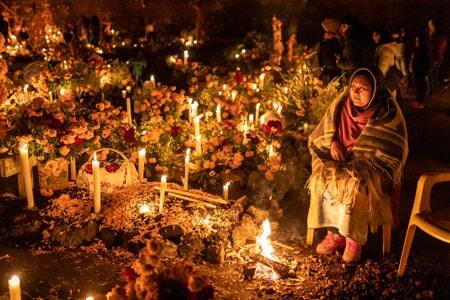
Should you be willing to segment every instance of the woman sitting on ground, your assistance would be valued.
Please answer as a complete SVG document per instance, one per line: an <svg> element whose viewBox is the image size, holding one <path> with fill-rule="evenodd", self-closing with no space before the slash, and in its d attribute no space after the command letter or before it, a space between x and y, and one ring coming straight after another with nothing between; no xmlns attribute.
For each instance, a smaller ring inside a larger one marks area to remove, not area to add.
<svg viewBox="0 0 450 300"><path fill-rule="evenodd" d="M317 246L316 251L320 254L329 254L344 249L343 262L354 263L359 261L362 245L366 242L369 225L373 232L380 225L393 223L391 204L399 195L403 168L408 151L407 135L404 117L396 101L383 95L376 76L368 69L363 68L355 71L351 77L349 87L342 96L333 101L319 124L309 137L309 148L312 155L312 174L307 185L311 194L311 200L308 217L308 228L328 227L328 233L324 240Z"/></svg>

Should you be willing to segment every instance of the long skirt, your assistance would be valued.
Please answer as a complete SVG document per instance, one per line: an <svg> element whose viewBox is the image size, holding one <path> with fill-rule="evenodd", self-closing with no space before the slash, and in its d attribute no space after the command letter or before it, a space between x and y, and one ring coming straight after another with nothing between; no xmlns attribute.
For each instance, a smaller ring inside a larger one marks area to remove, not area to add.
<svg viewBox="0 0 450 300"><path fill-rule="evenodd" d="M365 244L367 240L368 228L371 227L373 233L377 230L379 225L392 224L393 220L389 196L381 200L380 203L373 213L373 217L369 218L369 202L367 194L360 191L355 198L353 207L347 204L343 204L335 200L331 194L326 192L321 195L312 195L308 216L308 228L313 228L332 227L337 229L341 235L348 237L361 244Z"/></svg>

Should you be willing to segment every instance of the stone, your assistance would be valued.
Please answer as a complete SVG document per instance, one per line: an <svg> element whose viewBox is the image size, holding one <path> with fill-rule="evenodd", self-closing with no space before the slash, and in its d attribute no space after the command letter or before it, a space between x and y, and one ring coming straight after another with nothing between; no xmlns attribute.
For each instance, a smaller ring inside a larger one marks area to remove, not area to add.
<svg viewBox="0 0 450 300"><path fill-rule="evenodd" d="M224 262L225 258L225 252L224 248L223 243L215 243L217 244L212 244L207 247L206 252L206 258L209 262L217 264L221 264Z"/></svg>
<svg viewBox="0 0 450 300"><path fill-rule="evenodd" d="M72 229L68 225L64 224L55 226L51 234L51 240L65 247L74 248L79 246L86 242L91 242L96 237L98 228L97 224L94 222L89 222L80 228Z"/></svg>
<svg viewBox="0 0 450 300"><path fill-rule="evenodd" d="M232 235L232 239L234 248L236 249L243 245L247 244L247 241L255 241L257 236L258 235L260 230L259 228L254 222L251 216L246 214L244 214L242 219L242 223L235 228L234 229Z"/></svg>
<svg viewBox="0 0 450 300"><path fill-rule="evenodd" d="M116 233L112 230L108 228L103 228L99 231L98 236L98 238L103 242L108 249L111 249L116 239Z"/></svg>
<svg viewBox="0 0 450 300"><path fill-rule="evenodd" d="M265 219L269 219L270 214L269 210L266 210L260 209L252 205L248 208L247 213L251 215L256 225L261 225Z"/></svg>
<svg viewBox="0 0 450 300"><path fill-rule="evenodd" d="M195 235L192 234L184 238L183 239L181 243L178 247L178 253L181 257L188 258L192 258L196 257L200 255L204 248L204 244L202 240L199 236Z"/></svg>
<svg viewBox="0 0 450 300"><path fill-rule="evenodd" d="M159 229L159 233L163 238L171 241L177 243L179 243L184 234L184 230L183 229L180 225L174 224L175 225L170 225L164 226Z"/></svg>

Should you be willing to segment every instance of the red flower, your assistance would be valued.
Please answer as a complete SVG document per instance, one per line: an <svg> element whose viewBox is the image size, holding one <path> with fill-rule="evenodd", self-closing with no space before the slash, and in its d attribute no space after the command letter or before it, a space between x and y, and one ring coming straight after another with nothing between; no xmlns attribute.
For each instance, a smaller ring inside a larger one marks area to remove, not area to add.
<svg viewBox="0 0 450 300"><path fill-rule="evenodd" d="M222 127L227 130L231 130L235 127L234 126L233 122L228 120L229 121L226 121L222 123Z"/></svg>
<svg viewBox="0 0 450 300"><path fill-rule="evenodd" d="M241 71L236 71L235 74L235 80L237 84L240 84L242 81L242 76L240 72Z"/></svg>
<svg viewBox="0 0 450 300"><path fill-rule="evenodd" d="M124 270L124 276L127 281L135 281L138 276L134 270L134 269L130 267L126 267Z"/></svg>
<svg viewBox="0 0 450 300"><path fill-rule="evenodd" d="M77 146L81 146L83 144L84 140L85 139L80 138L77 136L76 136L75 141L75 143Z"/></svg>
<svg viewBox="0 0 450 300"><path fill-rule="evenodd" d="M112 164L108 164L105 168L109 173L113 173L117 171L120 167L121 166L115 163L110 163Z"/></svg>
<svg viewBox="0 0 450 300"><path fill-rule="evenodd" d="M93 172L92 164L86 164L85 169L85 170L88 174L92 174Z"/></svg>
<svg viewBox="0 0 450 300"><path fill-rule="evenodd" d="M283 129L282 122L278 120L269 120L268 122L264 124L262 128L264 133L267 134L273 133L278 134L282 133Z"/></svg>
<svg viewBox="0 0 450 300"><path fill-rule="evenodd" d="M124 129L124 139L126 143L132 143L136 141L135 136L135 130L134 128L130 128L128 129Z"/></svg>

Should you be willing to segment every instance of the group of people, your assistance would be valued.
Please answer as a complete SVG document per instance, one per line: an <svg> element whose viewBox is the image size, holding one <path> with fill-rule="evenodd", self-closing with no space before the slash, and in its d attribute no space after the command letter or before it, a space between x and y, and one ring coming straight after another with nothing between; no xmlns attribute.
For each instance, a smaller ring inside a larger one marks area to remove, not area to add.
<svg viewBox="0 0 450 300"><path fill-rule="evenodd" d="M411 76L416 88L416 98L412 103L413 108L422 110L425 97L435 88L439 78L439 70L443 61L447 41L445 36L439 33L433 19L429 19L426 33L416 35L414 44L409 51L405 30L393 34L381 29L376 29L371 32L360 25L355 16L346 16L339 22L333 19L325 19L321 24L325 32L318 54L322 81L327 82L336 77L343 75L348 87L342 95L333 101L319 124L309 136L308 146L312 157L312 173L307 184L311 198L307 222L309 228L327 228L327 235L316 247L317 254L331 254L338 250L343 250L342 260L346 263L356 263L360 260L362 246L367 240L369 228L375 231L382 225L390 225L394 223L400 198L403 168L408 154L408 142L406 124L398 100L400 86Z"/></svg>
<svg viewBox="0 0 450 300"><path fill-rule="evenodd" d="M435 20L430 17L427 21L426 30L418 31L411 40L404 28L391 32L383 28L377 28L371 31L360 24L355 16L349 14L339 22L332 18L325 18L321 24L325 34L319 45L318 58L321 69L321 79L326 83L343 73L350 74L359 67L372 68L381 73L383 81L383 88L390 92L394 98L398 97L399 86L408 82L414 85L416 90L416 99L410 103L414 109L424 109L424 101L432 92L439 81L440 68L444 59L447 43L447 38L441 31Z"/></svg>

